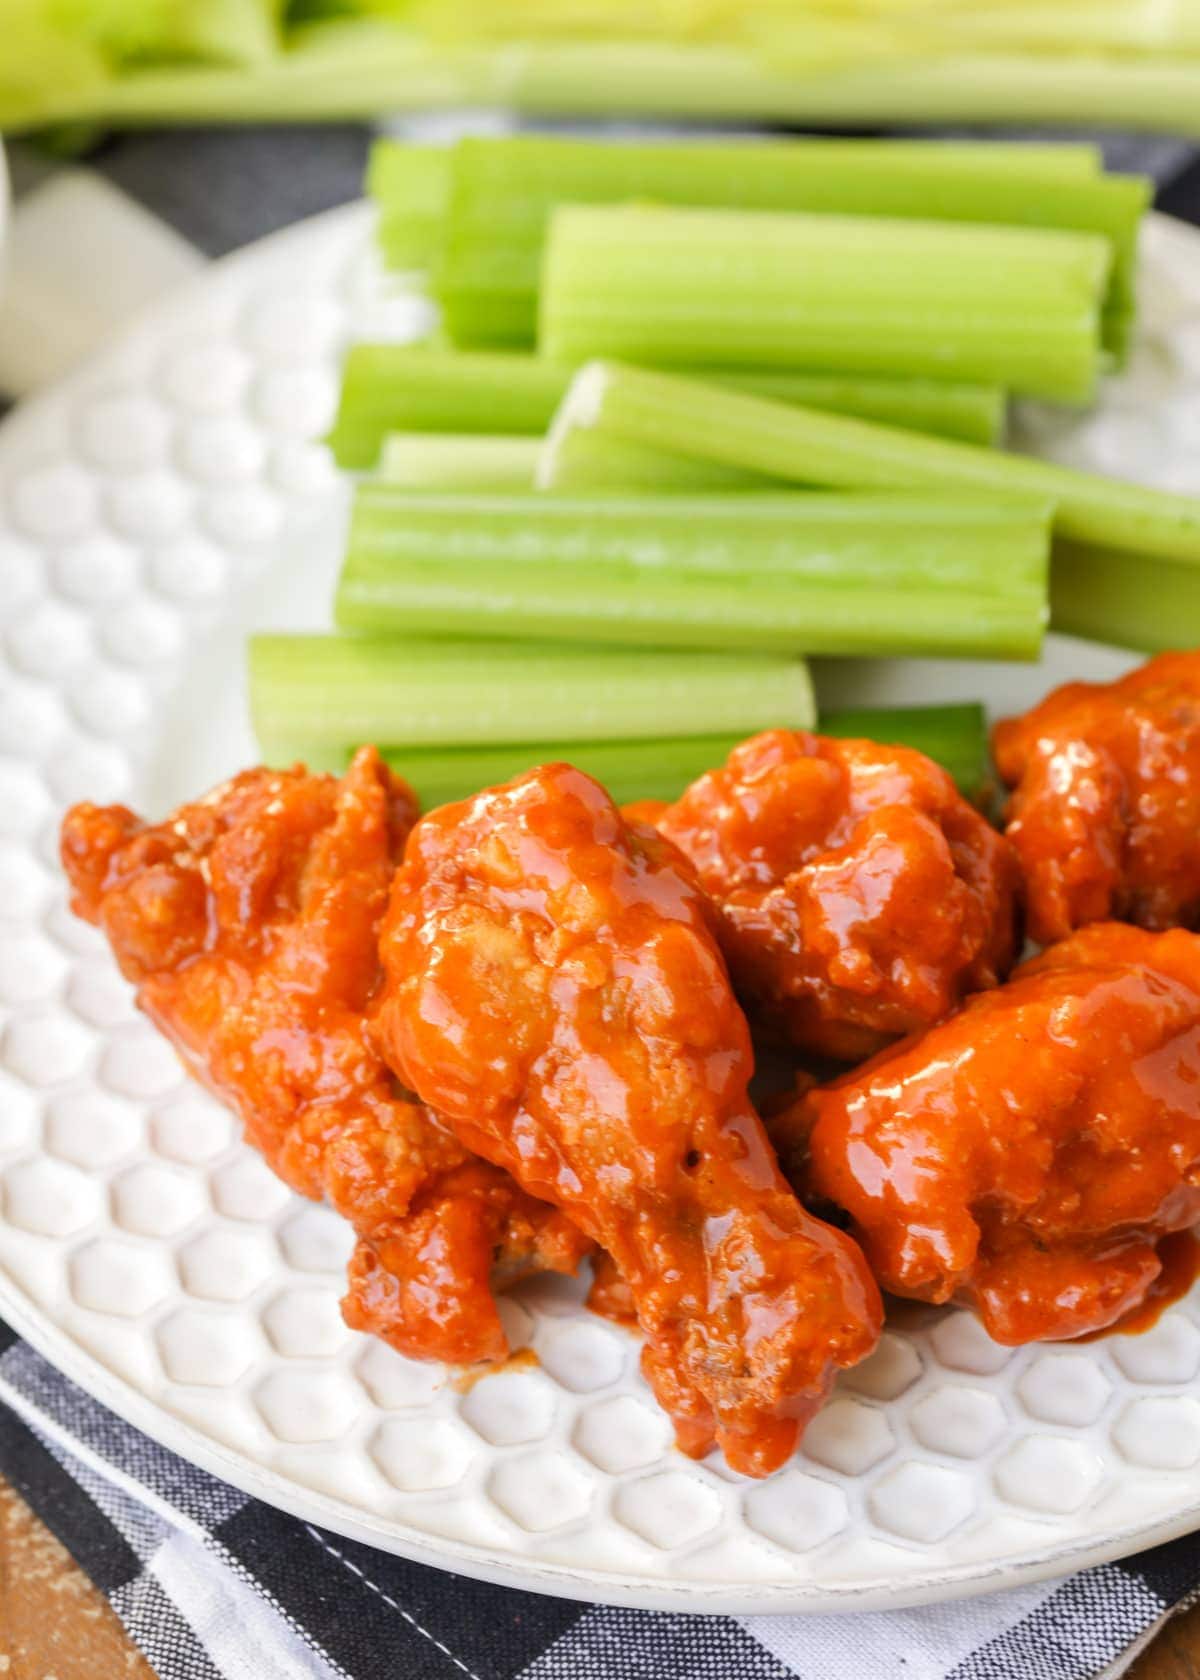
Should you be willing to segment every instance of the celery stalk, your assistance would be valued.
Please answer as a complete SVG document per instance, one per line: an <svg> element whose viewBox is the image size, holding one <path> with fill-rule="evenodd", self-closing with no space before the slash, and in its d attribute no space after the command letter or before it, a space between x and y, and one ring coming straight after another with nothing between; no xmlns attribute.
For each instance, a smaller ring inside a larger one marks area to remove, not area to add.
<svg viewBox="0 0 1200 1680"><path fill-rule="evenodd" d="M522 136L462 139L451 154L440 250L433 255L434 287L452 337L461 344L529 344L534 340L544 239L551 212L561 203L601 205L633 201L679 206L810 212L1073 229L1101 234L1111 241L1116 258L1106 308L1113 348L1119 348L1120 323L1132 310L1137 227L1149 200L1150 184L1140 178L1100 176L1085 152L998 146L992 155L971 144L848 140L686 141L610 142L562 137ZM378 181L378 200L388 219L399 210L382 169ZM403 150L393 142L379 143L385 154Z"/></svg>
<svg viewBox="0 0 1200 1680"><path fill-rule="evenodd" d="M576 377L555 422L555 432L579 427L631 444L674 451L808 485L857 490L928 488L943 493L959 490L1044 497L1053 503L1055 535L1133 554L1200 564L1200 501L1032 459L773 402L670 375L600 361L588 365Z"/></svg>
<svg viewBox="0 0 1200 1680"><path fill-rule="evenodd" d="M389 637L279 634L252 636L248 655L252 720L259 740L333 747L372 740L396 747L500 744L539 739L552 719L556 739L572 741L746 733L769 726L810 728L815 714L808 670L802 661L759 654L732 655L557 646L552 644L407 641Z"/></svg>
<svg viewBox="0 0 1200 1680"><path fill-rule="evenodd" d="M922 654L1030 658L1038 653L1046 614L1049 502L938 495L845 496L777 494L565 497L411 494L369 480L358 487L335 611L339 628L355 631L547 638L632 645L838 654Z"/></svg>
<svg viewBox="0 0 1200 1680"><path fill-rule="evenodd" d="M374 18L337 19L290 31L286 50L250 70L158 65L108 78L74 59L61 29L44 45L35 22L27 51L19 17L0 68L0 127L19 128L63 122L105 122L128 126L196 122L351 120L377 116L379 112L495 104L545 116L644 116L816 124L1053 123L1129 128L1200 138L1200 64L1181 53L1107 56L1025 52L955 53L806 69L775 61L760 49L716 41L522 41L517 51L489 43L443 44Z"/></svg>
<svg viewBox="0 0 1200 1680"><path fill-rule="evenodd" d="M538 764L567 760L599 780L620 804L649 799L675 800L692 781L724 761L746 734L727 733L665 738L584 741L556 739L523 744L427 746L382 746L385 759L415 789L425 809L470 796L483 788L504 782ZM965 793L975 798L987 779L987 728L983 708L975 704L822 713L816 727L825 735L865 737L921 750L949 771ZM343 771L355 747L291 738L259 740L265 762L280 767L303 761L311 770Z"/></svg>
<svg viewBox="0 0 1200 1680"><path fill-rule="evenodd" d="M695 370L693 375L785 403L849 415L907 429L984 445L998 445L1003 435L1006 405L1003 391L995 385L914 378L892 379L722 368Z"/></svg>
<svg viewBox="0 0 1200 1680"><path fill-rule="evenodd" d="M532 491L542 445L540 439L525 436L436 433L398 433L387 436L380 461L381 480L402 489L444 491L510 491L516 493Z"/></svg>
<svg viewBox="0 0 1200 1680"><path fill-rule="evenodd" d="M763 490L779 487L779 480L763 473L648 446L631 444L584 429L553 428L539 449L534 482L543 490L577 493L641 490L664 493ZM870 418L942 435L960 435L967 441L994 444L1003 414L1002 393L983 387L938 385L934 382L823 380L814 376L737 375L726 380L719 373L714 380L790 403ZM933 392L958 393L940 413ZM818 400L806 404L801 393L811 386ZM949 430L951 423L961 423L960 434Z"/></svg>
<svg viewBox="0 0 1200 1680"><path fill-rule="evenodd" d="M346 357L338 410L328 441L340 465L352 470L374 467L385 436L391 432L541 434L546 430L568 388L574 370L520 353L443 351L419 345L362 342L352 347ZM982 443L996 442L1004 416L1004 397L998 388L979 384L722 369L701 376L811 407L859 415L922 431Z"/></svg>
<svg viewBox="0 0 1200 1680"><path fill-rule="evenodd" d="M328 441L340 466L365 469L375 465L384 437L391 432L478 432L485 429L508 434L536 435L543 432L570 383L570 372L531 356L491 352L451 353L405 345L365 343L352 346L345 360L338 412Z"/></svg>
<svg viewBox="0 0 1200 1680"><path fill-rule="evenodd" d="M752 366L975 379L1062 401L1087 402L1100 374L1099 316L1112 250L1100 236L1054 230L847 217L716 210L565 206L553 213L543 266L539 323L539 348L552 359L570 363L594 355L621 357L644 364Z"/></svg>
<svg viewBox="0 0 1200 1680"><path fill-rule="evenodd" d="M377 238L387 264L395 270L418 270L427 267L438 252L451 183L450 167L452 154L446 147L378 143L371 150L366 183L368 193L381 206Z"/></svg>
<svg viewBox="0 0 1200 1680"><path fill-rule="evenodd" d="M1051 574L1052 621L1057 630L1089 639L1151 653L1200 644L1200 566L1073 543L1056 543Z"/></svg>
<svg viewBox="0 0 1200 1680"><path fill-rule="evenodd" d="M588 430L559 428L539 444L533 482L540 490L577 495L611 492L652 492L657 494L734 492L779 489L781 481L760 473L670 451L629 443Z"/></svg>

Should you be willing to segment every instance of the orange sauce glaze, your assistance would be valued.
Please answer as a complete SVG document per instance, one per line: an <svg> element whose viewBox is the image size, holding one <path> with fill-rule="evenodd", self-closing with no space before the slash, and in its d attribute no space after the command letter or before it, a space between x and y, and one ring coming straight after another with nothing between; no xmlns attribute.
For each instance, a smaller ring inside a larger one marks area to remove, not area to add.
<svg viewBox="0 0 1200 1680"><path fill-rule="evenodd" d="M1094 920L1121 919L1155 930L1200 923L1200 652L1162 654L1118 681L1105 685L1076 682L1057 689L1026 714L997 724L992 741L1000 777L1013 790L1006 808L1006 832L1017 852L1025 878L1030 935L1045 945Z"/></svg>
<svg viewBox="0 0 1200 1680"><path fill-rule="evenodd" d="M378 1014L379 1037L398 1076L444 1114L467 1146L511 1171L531 1194L555 1202L610 1254L629 1288L646 1341L642 1364L686 1451L700 1455L717 1440L733 1467L765 1475L791 1453L803 1423L823 1401L837 1368L864 1358L877 1341L882 1309L875 1285L853 1242L805 1212L783 1178L746 1090L752 1067L749 1034L709 927L707 909L688 866L653 829L625 822L601 786L580 772L559 763L430 814L412 830L380 940L386 979Z"/></svg>
<svg viewBox="0 0 1200 1680"><path fill-rule="evenodd" d="M853 1061L949 1012L966 993L996 985L1017 955L1016 860L1006 842L960 794L948 774L924 755L906 748L775 729L738 745L724 766L699 778L679 800L654 816L655 825L688 856L719 913L718 936L737 987L762 1020L809 1053Z"/></svg>
<svg viewBox="0 0 1200 1680"><path fill-rule="evenodd" d="M1200 1221L1200 936L1179 930L1156 935L1122 924L1095 924L1022 966L1004 987L977 995L949 1019L897 1045L834 1083L810 1090L771 1123L784 1160L815 1198L844 1209L882 1287L890 1293L938 1303L956 1299L974 1306L992 1337L1004 1344L1070 1338L1117 1324L1179 1284L1176 1252L1160 1253L1161 1239Z"/></svg>
<svg viewBox="0 0 1200 1680"><path fill-rule="evenodd" d="M1169 1233L1157 1242L1156 1251L1161 1270L1150 1286L1143 1301L1108 1327L1077 1339L1091 1341L1112 1334L1135 1335L1151 1329L1170 1306L1188 1294L1200 1276L1200 1242L1192 1230Z"/></svg>

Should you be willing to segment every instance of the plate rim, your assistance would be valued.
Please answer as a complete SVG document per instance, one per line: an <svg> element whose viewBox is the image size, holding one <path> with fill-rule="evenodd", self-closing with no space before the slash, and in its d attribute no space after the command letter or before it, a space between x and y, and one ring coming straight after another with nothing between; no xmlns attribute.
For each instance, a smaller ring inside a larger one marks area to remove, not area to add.
<svg viewBox="0 0 1200 1680"><path fill-rule="evenodd" d="M239 1490L299 1520L428 1567L451 1570L485 1582L593 1604L704 1615L850 1614L939 1603L1041 1582L1130 1555L1200 1529L1200 1496L1169 1516L1131 1523L1086 1542L1076 1538L991 1563L974 1561L897 1578L883 1573L837 1586L787 1582L723 1589L718 1581L684 1582L548 1563L443 1536L424 1537L417 1530L367 1514L228 1447L138 1389L68 1333L0 1267L0 1313L29 1345L84 1391L157 1444ZM316 226L336 231L367 225L371 206L362 198L298 221L219 259L144 311L122 332L56 382L17 406L0 424L0 445L36 424L41 413L56 407L66 389L85 386L131 343L162 328L213 285L214 276L258 261L264 252L302 241ZM0 1372L0 1394L14 1409L62 1445L63 1449L138 1498L156 1502L152 1490L90 1448L7 1383ZM1154 210L1146 220L1185 238L1200 255L1200 229ZM164 1515L179 1523L179 1513L163 1504Z"/></svg>

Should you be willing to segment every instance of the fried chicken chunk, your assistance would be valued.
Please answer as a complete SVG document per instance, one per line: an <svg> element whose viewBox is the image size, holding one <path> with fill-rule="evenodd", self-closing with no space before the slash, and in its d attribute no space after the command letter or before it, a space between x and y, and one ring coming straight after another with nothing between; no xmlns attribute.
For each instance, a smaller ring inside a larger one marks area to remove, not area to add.
<svg viewBox="0 0 1200 1680"><path fill-rule="evenodd" d="M588 1245L559 1212L532 1200L506 1175L477 1160L424 1108L401 1091L373 1044L366 1017L380 974L376 941L396 861L417 813L414 799L372 749L362 749L344 779L292 771L249 770L154 826L122 807L75 806L64 819L61 850L77 913L102 928L142 1007L201 1079L242 1116L248 1138L292 1187L309 1198L326 1197L360 1234L344 1310L349 1324L378 1332L404 1353L462 1363L502 1358L508 1349L488 1280L496 1257L508 1270L573 1269Z"/></svg>
<svg viewBox="0 0 1200 1680"><path fill-rule="evenodd" d="M1162 654L1110 685L1075 682L1059 687L1025 715L999 722L992 738L999 775L1013 791L1006 810L1006 832L1018 854L1025 877L1030 935L1047 944L1092 921L1123 919L1154 930L1200 926L1200 652Z"/></svg>
<svg viewBox="0 0 1200 1680"><path fill-rule="evenodd" d="M1121 924L1095 924L1023 965L1006 985L972 998L953 1017L890 1049L831 1085L812 1089L771 1124L782 1158L795 1179L822 1202L844 1208L884 1290L933 1303L958 1299L974 1305L990 1335L1006 1344L1073 1337L1111 1325L1143 1302L1162 1270L1157 1241L1200 1220L1200 937L1180 930L1156 935Z"/></svg>
<svg viewBox="0 0 1200 1680"><path fill-rule="evenodd" d="M928 1024L952 1008L968 993L995 985L1015 960L1017 867L1004 841L959 793L948 774L919 752L900 747L774 729L738 745L724 766L703 776L655 818L656 826L688 856L721 916L718 934L736 986L760 1019L801 1049L849 1061L869 1054L889 1040Z"/></svg>
<svg viewBox="0 0 1200 1680"><path fill-rule="evenodd" d="M554 1201L608 1251L626 1282L646 1341L642 1364L686 1451L699 1455L717 1439L732 1466L765 1475L788 1455L838 1368L862 1359L876 1343L880 1319L879 1297L861 1255L847 1237L806 1214L783 1179L746 1089L752 1065L748 1031L708 925L706 905L684 860L649 827L627 824L597 782L561 763L430 814L412 830L380 940L386 979L377 1019L380 1040L399 1077L450 1120L465 1145L508 1169L533 1195Z"/></svg>

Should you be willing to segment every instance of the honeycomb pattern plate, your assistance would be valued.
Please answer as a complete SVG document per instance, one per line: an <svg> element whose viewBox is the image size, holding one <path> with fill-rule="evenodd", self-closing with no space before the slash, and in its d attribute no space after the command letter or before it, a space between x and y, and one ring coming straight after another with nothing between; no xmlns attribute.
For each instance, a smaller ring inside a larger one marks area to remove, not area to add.
<svg viewBox="0 0 1200 1680"><path fill-rule="evenodd" d="M410 1363L342 1327L337 1304L349 1233L329 1212L291 1197L238 1139L231 1117L186 1079L170 1051L140 1018L97 936L69 916L55 862L56 819L72 798L127 799L156 814L255 757L244 713L241 647L247 627L322 625L338 557L346 498L317 439L332 414L339 351L350 334L404 336L423 326L420 301L389 293L371 264L368 211L357 206L296 228L215 268L97 361L0 428L0 1312L63 1369L138 1427L244 1489L336 1531L469 1574L587 1599L707 1611L866 1607L951 1597L1055 1573L1200 1525L1200 1301L1180 1303L1148 1334L1077 1348L1000 1349L960 1312L916 1314L890 1329L875 1357L847 1377L790 1466L760 1485L679 1456L638 1374L636 1341L580 1309L581 1285L542 1279L505 1304L510 1333L537 1356L466 1388L445 1370ZM1200 492L1200 236L1160 220L1146 230L1146 332L1099 414L1082 420L1031 409L1020 418L1022 440L1061 458ZM1118 672L1127 656L1052 638L1043 668L885 664L822 668L824 693L864 701L983 695L995 708L1024 704L1058 679Z"/></svg>

